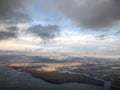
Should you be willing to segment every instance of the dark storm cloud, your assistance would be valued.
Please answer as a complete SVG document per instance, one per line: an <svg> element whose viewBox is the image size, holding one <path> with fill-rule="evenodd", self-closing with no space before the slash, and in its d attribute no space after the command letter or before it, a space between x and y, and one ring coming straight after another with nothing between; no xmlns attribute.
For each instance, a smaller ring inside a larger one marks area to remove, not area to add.
<svg viewBox="0 0 120 90"><path fill-rule="evenodd" d="M24 12L26 11L24 11L25 9L24 5L25 1L26 0L0 0L0 22L5 23L12 23L23 22L30 21L31 20L28 14Z"/></svg>
<svg viewBox="0 0 120 90"><path fill-rule="evenodd" d="M56 5L59 11L63 13L69 20L70 18L72 22L81 27L89 29L97 30L103 28L108 28L110 27L120 25L118 24L120 21L120 0L52 0L58 5Z"/></svg>
<svg viewBox="0 0 120 90"><path fill-rule="evenodd" d="M18 32L18 28L16 26L12 26L10 27L6 27L5 30L0 29L0 40L4 40L13 38L17 38Z"/></svg>
<svg viewBox="0 0 120 90"><path fill-rule="evenodd" d="M0 40L11 39L12 38L16 38L17 37L17 33L16 32L8 31L0 31Z"/></svg>
<svg viewBox="0 0 120 90"><path fill-rule="evenodd" d="M43 26L39 24L40 25L35 25L28 28L27 33L29 33L35 36L39 37L44 40L49 40L54 38L59 35L59 26L55 25L51 25Z"/></svg>

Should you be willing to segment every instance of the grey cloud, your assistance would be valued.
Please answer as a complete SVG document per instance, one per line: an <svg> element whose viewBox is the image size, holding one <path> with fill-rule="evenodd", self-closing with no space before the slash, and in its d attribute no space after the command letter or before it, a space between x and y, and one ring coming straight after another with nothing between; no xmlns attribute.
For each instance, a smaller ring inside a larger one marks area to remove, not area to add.
<svg viewBox="0 0 120 90"><path fill-rule="evenodd" d="M42 51L44 49L42 48L38 48L40 49L36 49L33 51Z"/></svg>
<svg viewBox="0 0 120 90"><path fill-rule="evenodd" d="M6 27L5 30L1 30L0 28L0 40L4 40L13 38L17 38L18 32L18 30L16 26L9 26L11 27Z"/></svg>
<svg viewBox="0 0 120 90"><path fill-rule="evenodd" d="M54 38L59 35L60 31L59 33L59 26L55 25L51 25L43 26L39 24L40 25L35 25L28 28L27 33L29 33L35 36L39 37L43 40L49 40Z"/></svg>
<svg viewBox="0 0 120 90"><path fill-rule="evenodd" d="M16 38L17 37L17 33L16 32L6 31L0 31L0 40L3 40L12 38Z"/></svg>
<svg viewBox="0 0 120 90"><path fill-rule="evenodd" d="M52 1L56 2L58 10L61 12L69 19L74 23L79 26L85 28L94 30L98 30L104 28L108 28L110 27L119 25L118 23L120 20L120 0L54 0Z"/></svg>
<svg viewBox="0 0 120 90"><path fill-rule="evenodd" d="M98 39L103 40L107 38L107 35L103 34L100 35L95 37L97 38L95 39Z"/></svg>
<svg viewBox="0 0 120 90"><path fill-rule="evenodd" d="M25 1L26 0L0 0L0 22L5 23L10 23L25 22L32 20L31 19L28 14L24 11L25 9L24 5Z"/></svg>
<svg viewBox="0 0 120 90"><path fill-rule="evenodd" d="M15 26L12 26L7 28L9 31L17 31L19 29Z"/></svg>
<svg viewBox="0 0 120 90"><path fill-rule="evenodd" d="M30 21L31 21L30 15L29 17L26 7L27 9L27 6L25 6L25 1L27 0L0 0L0 25L3 25L4 27L5 28L0 27L0 40L4 40L8 39L15 38L18 36L18 28L16 26L17 23L24 23Z"/></svg>

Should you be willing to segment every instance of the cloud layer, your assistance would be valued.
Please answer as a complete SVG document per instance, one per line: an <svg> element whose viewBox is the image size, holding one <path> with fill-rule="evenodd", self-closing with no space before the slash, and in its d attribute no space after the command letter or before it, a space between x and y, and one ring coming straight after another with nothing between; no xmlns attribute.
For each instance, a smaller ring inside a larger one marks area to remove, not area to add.
<svg viewBox="0 0 120 90"><path fill-rule="evenodd" d="M3 50L25 50L29 52L32 52L32 50L36 50L36 52L73 52L94 53L94 52L99 54L103 53L107 53L104 51L109 51L109 48L115 48L115 50L119 50L120 42L119 44L120 39L120 35L119 37L120 31L120 19L120 0L1 0L0 3L0 42L1 44L0 49ZM45 45L45 46L41 43L44 42L50 42ZM38 48L42 48L42 50L40 49Z"/></svg>

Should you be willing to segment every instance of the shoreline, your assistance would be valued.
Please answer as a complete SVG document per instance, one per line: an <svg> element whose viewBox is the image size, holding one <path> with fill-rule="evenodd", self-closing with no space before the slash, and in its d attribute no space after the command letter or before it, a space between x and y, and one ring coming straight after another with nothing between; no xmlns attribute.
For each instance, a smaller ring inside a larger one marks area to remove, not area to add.
<svg viewBox="0 0 120 90"><path fill-rule="evenodd" d="M25 72L28 73L32 75L32 77L44 80L44 81L55 84L59 84L70 83L80 83L92 85L103 87L104 87L104 82L102 81L97 80L82 74L80 75L74 74L74 75L67 73L53 72L42 72L30 71L23 69L16 67L18 68L14 67L10 67L17 71L21 72Z"/></svg>

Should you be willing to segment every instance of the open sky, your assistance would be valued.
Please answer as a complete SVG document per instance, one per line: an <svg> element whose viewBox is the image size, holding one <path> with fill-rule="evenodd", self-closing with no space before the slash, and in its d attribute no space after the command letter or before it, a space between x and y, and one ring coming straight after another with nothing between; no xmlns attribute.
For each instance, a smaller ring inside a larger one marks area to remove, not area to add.
<svg viewBox="0 0 120 90"><path fill-rule="evenodd" d="M85 56L102 56L119 57L120 53L120 0L0 0L0 52L3 53L7 53L20 52L34 54L41 55L44 53L51 55L68 54L72 55Z"/></svg>

